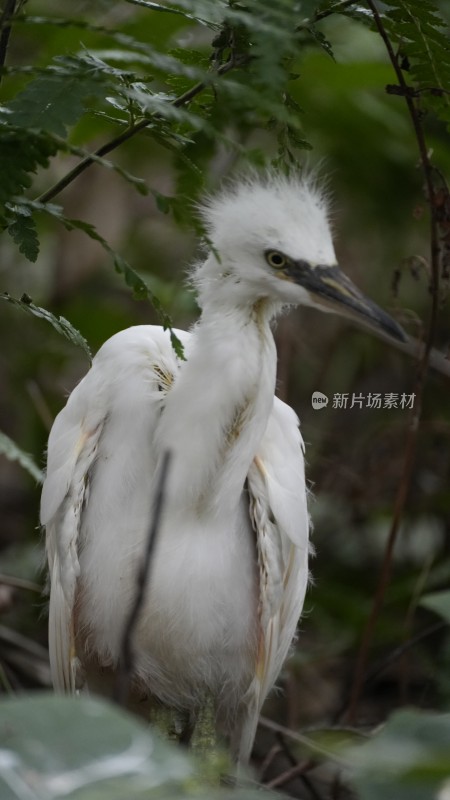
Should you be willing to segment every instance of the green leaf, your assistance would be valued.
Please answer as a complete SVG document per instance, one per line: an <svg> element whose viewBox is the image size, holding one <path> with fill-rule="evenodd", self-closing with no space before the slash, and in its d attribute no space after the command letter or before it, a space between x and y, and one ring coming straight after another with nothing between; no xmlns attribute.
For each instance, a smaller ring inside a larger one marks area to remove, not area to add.
<svg viewBox="0 0 450 800"><path fill-rule="evenodd" d="M77 19L65 19L28 16L21 21L27 25L40 25L64 28L73 28L94 33L104 34L110 40L122 47L121 56L125 62L137 61L136 63L152 64L168 72L172 69L182 68L183 63L196 65L199 61L181 58L181 52L186 53L191 51L184 51L180 48L175 59L172 52L168 54L157 51L146 41L141 41L125 33L101 25L93 24L85 20ZM82 58L86 59L90 53L92 56L101 55L101 51L90 49L83 52ZM18 68L10 67L5 67L6 74L13 73ZM102 70L109 72L109 68L104 62L108 60L107 56L103 61ZM164 8L165 11L172 11L172 13L179 13L183 16L188 16L174 9ZM121 74L115 71L116 76ZM209 64L204 64L206 69ZM114 53L110 54L114 59ZM191 14L189 19L193 19Z"/></svg>
<svg viewBox="0 0 450 800"><path fill-rule="evenodd" d="M169 121L173 123L179 123L187 126L192 130L209 130L213 135L213 130L206 120L202 116L183 107L178 107L175 103L176 97L163 92L153 92L147 87L142 84L134 83L128 87L124 87L121 91L122 95L133 104L137 112L145 118L152 115Z"/></svg>
<svg viewBox="0 0 450 800"><path fill-rule="evenodd" d="M5 301L25 311L30 314L46 321L60 334L85 352L90 362L92 362L92 355L88 344L79 331L74 328L68 320L61 316L57 317L47 310L35 305L27 295L23 295L20 300L12 297L7 293L0 293L0 299Z"/></svg>
<svg viewBox="0 0 450 800"><path fill-rule="evenodd" d="M0 754L0 795L3 800L32 800L68 797L72 800L182 800L200 798L211 800L260 800L262 792L252 789L227 790L219 786L220 770L228 767L227 758L213 754L194 760L187 751L159 737L153 729L113 704L89 696L69 697L47 693L35 694L18 697L11 697L0 701ZM263 795L269 799L279 797L266 790Z"/></svg>
<svg viewBox="0 0 450 800"><path fill-rule="evenodd" d="M4 205L25 188L30 187L32 182L29 173L35 173L38 167L48 167L49 158L56 153L58 148L54 141L45 134L41 134L34 131L27 131L13 127L6 127L0 120L0 204Z"/></svg>
<svg viewBox="0 0 450 800"><path fill-rule="evenodd" d="M43 472L38 467L31 456L19 448L19 446L4 433L0 432L0 453L10 460L13 461L17 461L40 485L43 481Z"/></svg>
<svg viewBox="0 0 450 800"><path fill-rule="evenodd" d="M85 697L72 698L39 693L18 699L11 698L1 702L0 750L4 755L0 771L0 794L2 798L25 797L55 797L67 796L74 800L87 800L94 797L98 800L122 800L130 798L182 797L186 788L185 783L194 773L186 755L180 750L161 740L145 725L111 704Z"/></svg>
<svg viewBox="0 0 450 800"><path fill-rule="evenodd" d="M8 213L9 220L12 216L13 221L8 221L7 231L18 246L21 253L32 262L36 262L39 252L39 242L37 234L35 222L30 212L26 209L27 213L22 213L19 206L8 209Z"/></svg>
<svg viewBox="0 0 450 800"><path fill-rule="evenodd" d="M186 360L184 353L184 348L182 343L178 337L177 337L172 328L165 326L165 329L169 328L170 334L170 338L172 347L175 353L180 360Z"/></svg>
<svg viewBox="0 0 450 800"><path fill-rule="evenodd" d="M124 277L125 282L128 287L132 289L133 295L137 300L148 299L154 304L159 305L159 301L155 297L143 279L139 275L120 254L114 253L113 255L114 265L117 272Z"/></svg>
<svg viewBox="0 0 450 800"><path fill-rule="evenodd" d="M152 193L158 209L161 213L166 214L170 213L172 201L172 197L164 195L153 188Z"/></svg>
<svg viewBox="0 0 450 800"><path fill-rule="evenodd" d="M152 0L126 0L128 3L142 7L152 11L157 11L181 15L182 16L190 20L199 22L201 24L206 24L206 20L202 17L196 16L188 12L170 5L164 5L160 3L152 2Z"/></svg>
<svg viewBox="0 0 450 800"><path fill-rule="evenodd" d="M54 58L52 64L39 70L39 74L24 87L4 108L5 118L12 126L50 132L60 136L65 136L67 126L77 122L83 114L86 101L91 97L103 98L112 78L124 75L123 71L117 70L85 52L79 55L58 56ZM27 72L30 68L24 67L17 70ZM13 68L6 73L14 72Z"/></svg>
<svg viewBox="0 0 450 800"><path fill-rule="evenodd" d="M410 710L403 710L393 714L380 732L364 745L353 747L343 753L357 789L360 800L428 800L438 796L438 791L444 781L450 777L449 755L450 751L450 714L428 713Z"/></svg>
<svg viewBox="0 0 450 800"><path fill-rule="evenodd" d="M148 299L151 303L158 314L163 328L170 331L170 337L172 346L176 354L181 360L185 360L183 345L174 332L172 326L172 322L169 316L164 310L161 303L145 282L123 257L116 253L113 254L114 264L117 272L123 276L127 285L133 290L133 294L136 299Z"/></svg>
<svg viewBox="0 0 450 800"><path fill-rule="evenodd" d="M62 223L67 230L80 230L100 244L113 260L116 271L124 277L126 283L133 291L134 297L140 300L145 299L149 300L157 313L164 329L170 331L171 341L176 344L174 348L177 356L184 359L182 342L178 340L172 328L172 322L169 315L165 311L161 303L141 277L121 255L116 252L98 232L93 225L85 221L66 217L63 213L61 207L48 203L44 203L22 199L23 204L33 210L47 213Z"/></svg>
<svg viewBox="0 0 450 800"><path fill-rule="evenodd" d="M389 0L388 7L383 17L383 21L391 38L398 46L401 58L410 62L407 72L414 87L421 90L421 104L430 107L443 119L450 122L450 40L447 34L447 26L436 4L430 0ZM428 91L438 89L439 96Z"/></svg>
<svg viewBox="0 0 450 800"><path fill-rule="evenodd" d="M436 613L449 623L450 623L450 590L445 590L443 591L435 592L422 597L419 604Z"/></svg>
<svg viewBox="0 0 450 800"><path fill-rule="evenodd" d="M312 25L313 26L308 27L307 30L316 43L335 61L332 45L322 32Z"/></svg>
<svg viewBox="0 0 450 800"><path fill-rule="evenodd" d="M8 121L14 126L50 132L60 136L65 136L67 126L78 121L84 113L84 105L88 97L103 97L105 92L105 81L101 80L100 72L94 68L87 67L80 59L71 61L64 58L56 58L57 66L49 68L46 72L28 83L22 91L5 107L9 110Z"/></svg>

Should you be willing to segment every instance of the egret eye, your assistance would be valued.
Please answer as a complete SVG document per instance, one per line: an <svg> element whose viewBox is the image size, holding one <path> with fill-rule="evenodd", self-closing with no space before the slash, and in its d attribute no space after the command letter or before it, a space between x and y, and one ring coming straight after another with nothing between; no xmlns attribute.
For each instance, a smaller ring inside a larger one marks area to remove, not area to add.
<svg viewBox="0 0 450 800"><path fill-rule="evenodd" d="M278 251L266 251L265 256L267 263L273 268L277 270L283 269L287 265L288 261L285 255Z"/></svg>

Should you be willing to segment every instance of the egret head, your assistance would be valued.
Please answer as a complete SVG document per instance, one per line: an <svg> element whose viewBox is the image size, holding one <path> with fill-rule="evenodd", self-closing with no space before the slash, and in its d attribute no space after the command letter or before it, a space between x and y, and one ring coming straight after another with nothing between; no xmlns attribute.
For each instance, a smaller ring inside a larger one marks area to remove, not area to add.
<svg viewBox="0 0 450 800"><path fill-rule="evenodd" d="M327 200L324 192L312 177L302 178L269 174L262 178L250 177L235 183L219 195L210 199L201 209L212 251L205 264L197 268L194 277L202 306L215 300L222 306L252 304L265 297L273 303L274 313L283 305L308 305L349 317L357 318L368 326L401 340L405 339L404 333L390 316L364 296L338 267L332 240Z"/></svg>

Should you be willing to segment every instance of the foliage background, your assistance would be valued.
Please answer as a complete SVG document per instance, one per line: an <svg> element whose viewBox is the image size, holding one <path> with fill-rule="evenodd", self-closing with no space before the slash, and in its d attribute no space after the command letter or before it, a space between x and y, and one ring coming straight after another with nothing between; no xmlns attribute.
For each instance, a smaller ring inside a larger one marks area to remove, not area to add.
<svg viewBox="0 0 450 800"><path fill-rule="evenodd" d="M161 322L161 311L146 300L136 300L122 278L128 263L142 277L176 327L187 328L197 316L195 300L183 284L186 268L198 252L200 230L192 206L204 190L214 190L225 177L251 165L272 161L282 170L294 162L319 165L330 186L338 260L355 282L417 337L424 334L430 315L429 273L429 216L415 137L404 98L386 93L385 86L397 82L381 39L367 24L367 9L354 3L337 4L344 13L329 13L331 2L177 3L180 14L169 13L148 2L75 2L68 10L52 0L31 0L16 10L1 87L0 154L4 232L0 239L0 289L19 299L25 292L37 305L69 320L95 351L106 338L128 325ZM344 719L354 678L355 658L373 600L400 478L409 414L402 409L311 409L311 393L414 392L415 362L341 320L303 309L283 318L278 325L279 394L298 411L306 443L316 557L298 644L281 681L284 692L269 699L266 714L292 730L335 725ZM420 603L424 594L447 589L450 575L450 471L448 377L429 373L414 469L393 562L393 575L371 645L367 680L352 724L369 731L401 705L448 711L450 700L449 604L440 615ZM41 538L37 528L39 495L38 482L16 463L0 455L1 558L0 605L0 670L4 692L47 685L45 604L37 590L43 583ZM85 352L60 336L51 325L9 303L0 303L0 428L43 468L45 444L51 422L89 363ZM430 83L430 74L420 75L418 28L435 50L431 62L445 91L440 97L420 96L417 102L433 162L444 176L450 173L448 90L450 62L447 28L427 29L425 21L401 38L404 73L414 86ZM31 204L80 161L80 150L92 151L144 116L152 115L153 124L114 150L110 159L139 183L99 164L89 167L42 211ZM283 785L296 796L326 796L336 774L313 760L303 773ZM179 110L168 103L232 59L238 64ZM397 40L404 9L426 14L431 4L389 3L391 34ZM434 346L446 352L450 336L448 305L443 292ZM262 727L255 749L255 762L261 766L274 741L274 732ZM286 751L264 766L263 779L276 781L290 760ZM32 181L17 181L17 165L31 155L37 153ZM73 229L73 218L94 226L97 231ZM450 18L447 3L440 3L441 18ZM137 275L127 278L143 294ZM33 218L41 242L38 256ZM299 24L317 16L317 25ZM255 60L240 67L251 52ZM53 115L47 110L51 92Z"/></svg>

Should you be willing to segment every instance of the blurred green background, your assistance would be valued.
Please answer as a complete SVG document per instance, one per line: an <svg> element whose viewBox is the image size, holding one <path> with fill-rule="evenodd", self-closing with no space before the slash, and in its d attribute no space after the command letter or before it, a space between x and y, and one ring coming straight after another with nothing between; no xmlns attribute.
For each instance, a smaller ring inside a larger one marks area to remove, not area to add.
<svg viewBox="0 0 450 800"><path fill-rule="evenodd" d="M267 712L292 727L337 722L347 703L358 645L373 599L399 481L409 416L405 409L332 408L334 393L413 393L416 366L414 360L333 316L302 308L282 318L276 333L279 356L279 394L299 413L305 442L316 555L312 563L314 582L309 591L296 650L282 677L283 694L269 699ZM299 49L289 90L301 110L302 129L313 150L296 152L299 162L318 167L329 187L338 262L359 287L395 317L414 337L423 335L431 312L427 272L422 260L429 258L429 219L416 142L404 99L385 93L385 84L396 82L379 36L344 16L332 16L320 28L333 45L335 61L309 38ZM379 672L367 683L357 717L362 724L376 724L393 708L406 703L448 710L450 699L450 639L446 627L431 632L399 658L391 658L394 649L437 624L439 617L418 605L422 594L447 588L450 576L450 422L448 377L429 372L415 465L401 532L394 555L394 571L370 655L370 669ZM150 302L134 300L102 248L80 231L67 231L43 215L39 220L41 252L35 265L25 260L5 233L0 240L0 289L18 298L24 291L38 304L68 319L84 335L95 352L104 340L127 325L159 322ZM90 221L115 250L124 255L160 299L176 327L187 328L198 317L195 299L185 285L186 269L199 252L196 232L159 210L153 193L143 196L117 174L96 165L88 169L57 198L67 216ZM88 366L86 356L43 322L3 303L0 316L0 427L43 467L45 446L51 422ZM43 541L38 528L39 487L17 464L0 456L0 572L43 585ZM18 588L0 580L2 688L36 687L48 682L44 653L33 646L46 644L45 599L32 587ZM192 47L209 57L212 32L180 16L160 13L126 3L72 2L69 16L128 33L164 52ZM231 107L214 112L228 114L222 130L239 144L239 151L199 133L187 150L210 191L245 166L249 158L275 158L278 145L274 131L233 118ZM199 190L191 173L181 181L179 156L145 131L115 151L111 158L165 197L177 193L188 205ZM7 64L44 66L57 54L114 48L105 35L77 27L17 23L12 30ZM104 117L94 114L95 104L70 133L72 143L94 150L118 130ZM450 174L449 134L443 123L426 113L423 122L433 160L445 176ZM33 197L44 191L76 164L77 156L59 155L35 177ZM448 303L443 296L435 346L446 352L450 338ZM27 14L62 17L60 3L36 0L27 4ZM8 100L28 78L13 74L2 79L3 102ZM316 389L331 398L326 409L313 410L310 397ZM177 91L185 79L173 78L164 89Z"/></svg>

